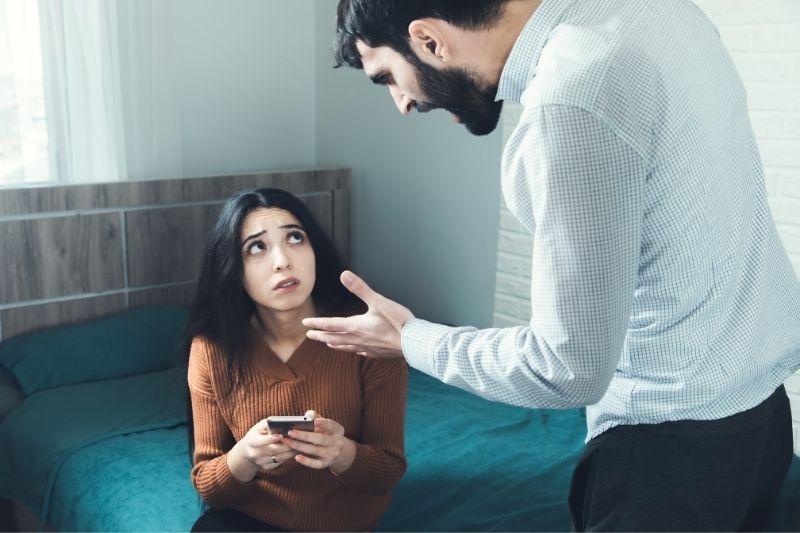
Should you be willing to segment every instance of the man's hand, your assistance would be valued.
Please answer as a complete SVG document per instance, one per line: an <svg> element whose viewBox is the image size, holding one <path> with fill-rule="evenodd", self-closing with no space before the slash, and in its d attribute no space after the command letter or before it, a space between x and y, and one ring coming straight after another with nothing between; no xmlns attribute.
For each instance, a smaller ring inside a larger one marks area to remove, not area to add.
<svg viewBox="0 0 800 533"><path fill-rule="evenodd" d="M372 290L362 279L349 271L344 271L340 278L345 287L367 304L369 310L364 314L346 318L306 318L301 322L307 327L312 328L306 333L309 338L326 343L330 347L338 350L356 352L362 355L377 357L402 357L401 332L403 326L413 315L410 310L401 305L386 298Z"/></svg>

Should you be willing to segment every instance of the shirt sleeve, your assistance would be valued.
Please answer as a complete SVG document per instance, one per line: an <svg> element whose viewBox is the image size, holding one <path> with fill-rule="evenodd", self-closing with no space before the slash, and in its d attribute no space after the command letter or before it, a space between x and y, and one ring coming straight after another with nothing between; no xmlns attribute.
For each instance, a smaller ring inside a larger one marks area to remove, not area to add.
<svg viewBox="0 0 800 533"><path fill-rule="evenodd" d="M192 344L189 360L188 379L194 426L194 465L191 472L192 481L199 494L210 507L223 509L232 507L245 499L254 489L256 485L254 481L244 483L235 478L231 472L227 462L227 452L235 445L235 440L220 410L212 383L207 342L197 339Z"/></svg>
<svg viewBox="0 0 800 533"><path fill-rule="evenodd" d="M597 403L606 391L618 365L626 335L636 283L644 206L643 194L648 171L646 159L598 116L581 108L561 105L548 105L526 109L509 142L504 160L504 193L509 207L533 234L531 288L532 316L528 326L495 329L453 328L412 318L402 329L402 349L410 365L446 383L493 400L533 408L568 408Z"/></svg>
<svg viewBox="0 0 800 533"><path fill-rule="evenodd" d="M362 364L363 394L363 405L361 433L356 446L356 454L352 465L337 476L343 484L363 492L378 495L389 492L402 477L406 469L406 460L404 456L404 427L408 374L406 363L403 359L365 359Z"/></svg>

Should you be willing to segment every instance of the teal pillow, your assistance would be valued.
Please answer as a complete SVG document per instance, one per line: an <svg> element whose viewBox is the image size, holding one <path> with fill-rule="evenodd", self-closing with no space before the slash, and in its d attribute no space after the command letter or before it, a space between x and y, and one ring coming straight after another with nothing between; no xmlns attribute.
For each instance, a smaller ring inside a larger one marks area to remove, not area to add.
<svg viewBox="0 0 800 533"><path fill-rule="evenodd" d="M187 314L186 310L172 306L151 306L139 308L106 318L47 329L15 337L0 343L0 362L16 379L22 391L26 396L34 392L68 385L123 377L162 370L175 366L178 361L178 349Z"/></svg>

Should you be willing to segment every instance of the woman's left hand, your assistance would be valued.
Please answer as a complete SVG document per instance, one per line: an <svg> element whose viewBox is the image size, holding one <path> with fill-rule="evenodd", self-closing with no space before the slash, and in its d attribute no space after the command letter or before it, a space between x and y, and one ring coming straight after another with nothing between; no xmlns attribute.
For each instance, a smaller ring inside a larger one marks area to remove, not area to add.
<svg viewBox="0 0 800 533"><path fill-rule="evenodd" d="M316 416L314 410L306 411L305 416L314 417L315 432L291 430L287 436L283 438L282 443L289 448L299 453L294 458L300 464L307 467L317 469L329 468L335 473L342 473L350 467L355 457L355 443L344 435L344 428L336 421Z"/></svg>

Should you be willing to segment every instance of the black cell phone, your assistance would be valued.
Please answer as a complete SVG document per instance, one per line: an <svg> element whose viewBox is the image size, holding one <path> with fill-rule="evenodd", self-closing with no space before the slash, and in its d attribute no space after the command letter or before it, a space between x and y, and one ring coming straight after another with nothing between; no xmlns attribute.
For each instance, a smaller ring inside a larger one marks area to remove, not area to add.
<svg viewBox="0 0 800 533"><path fill-rule="evenodd" d="M269 433L274 434L279 433L286 436L290 430L294 429L302 431L314 432L314 418L305 416L269 416L267 419L269 429Z"/></svg>

